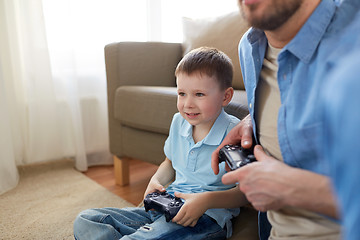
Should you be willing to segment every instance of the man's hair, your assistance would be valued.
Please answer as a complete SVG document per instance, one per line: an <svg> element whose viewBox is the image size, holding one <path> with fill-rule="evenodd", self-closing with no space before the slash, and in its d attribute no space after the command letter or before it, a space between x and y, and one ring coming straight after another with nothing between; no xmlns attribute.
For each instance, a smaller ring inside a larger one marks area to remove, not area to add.
<svg viewBox="0 0 360 240"><path fill-rule="evenodd" d="M190 75L194 73L205 74L211 77L215 77L219 83L222 90L226 89L232 86L233 70L233 66L230 58L226 54L219 50L215 48L207 47L202 47L195 49L186 54L178 64L175 73L176 78L179 74L184 73Z"/></svg>

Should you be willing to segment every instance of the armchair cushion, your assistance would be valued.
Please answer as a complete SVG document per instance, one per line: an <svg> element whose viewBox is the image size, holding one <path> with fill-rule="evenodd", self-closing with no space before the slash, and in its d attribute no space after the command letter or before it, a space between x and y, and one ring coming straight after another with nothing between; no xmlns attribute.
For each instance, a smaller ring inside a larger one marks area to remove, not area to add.
<svg viewBox="0 0 360 240"><path fill-rule="evenodd" d="M144 130L157 133L168 134L172 117L177 111L176 105L177 95L177 91L175 87L165 87L143 86L123 86L116 89L115 100L115 106L117 106L114 110L115 118L121 122L122 124L132 128Z"/></svg>
<svg viewBox="0 0 360 240"><path fill-rule="evenodd" d="M114 110L114 117L118 120L125 126L156 133L168 134L172 117L178 111L176 107L177 91L175 87L136 86L122 86L117 89L115 95L115 106L117 106ZM240 120L248 114L246 94L244 91L239 90L235 90L233 98L229 105L225 107L225 111L230 114L237 116Z"/></svg>

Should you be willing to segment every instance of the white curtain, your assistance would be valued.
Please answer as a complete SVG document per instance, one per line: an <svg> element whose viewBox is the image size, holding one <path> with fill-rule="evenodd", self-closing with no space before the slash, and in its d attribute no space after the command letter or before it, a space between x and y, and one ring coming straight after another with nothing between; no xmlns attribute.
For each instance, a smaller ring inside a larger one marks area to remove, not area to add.
<svg viewBox="0 0 360 240"><path fill-rule="evenodd" d="M0 0L0 34L1 38L0 45L0 102L0 127L0 131L1 183L0 194L15 186L18 180L18 175L15 165L44 160L47 153L53 150L53 143L57 141L56 130L56 109L51 105L54 101L54 90L50 81L51 77L49 60L44 32L40 1L18 1Z"/></svg>
<svg viewBox="0 0 360 240"><path fill-rule="evenodd" d="M181 17L185 15L192 17L209 17L216 13L221 14L227 11L233 11L236 5L236 0L227 1L217 0L185 0L181 2L172 0L0 0L0 194L16 186L19 178L16 166L70 157L75 159L75 167L81 171L87 170L87 166L112 163L111 157L108 151L108 139L106 81L103 51L105 44L117 41L167 41L182 42Z"/></svg>
<svg viewBox="0 0 360 240"><path fill-rule="evenodd" d="M90 164L111 164L111 157L108 151L108 138L106 96L106 84L103 57L103 43L100 47L89 44L85 41L80 43L77 36L85 33L71 25L71 20L67 15L71 14L70 1L58 1L57 9L52 8L56 2L36 0L0 0L0 7L0 132L0 194L16 186L18 179L18 174L16 166L26 164L70 157L74 157L76 169L84 172ZM51 5L47 14L51 15L48 22L44 21L44 11L46 4ZM86 53L84 57L78 58L82 51ZM92 47L98 47L94 56ZM63 20L51 22L57 17ZM94 30L93 35L100 34ZM92 57L97 60L92 63Z"/></svg>

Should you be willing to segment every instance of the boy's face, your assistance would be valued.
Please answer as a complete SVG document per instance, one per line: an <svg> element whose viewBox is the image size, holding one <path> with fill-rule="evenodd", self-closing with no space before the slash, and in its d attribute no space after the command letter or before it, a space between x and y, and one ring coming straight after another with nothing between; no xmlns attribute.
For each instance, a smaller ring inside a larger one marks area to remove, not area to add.
<svg viewBox="0 0 360 240"><path fill-rule="evenodd" d="M197 72L190 75L181 72L177 77L177 93L178 91L177 108L180 113L191 125L205 127L210 129L220 113L225 103L225 90L221 90L219 84L214 76L210 77L205 74L201 74Z"/></svg>

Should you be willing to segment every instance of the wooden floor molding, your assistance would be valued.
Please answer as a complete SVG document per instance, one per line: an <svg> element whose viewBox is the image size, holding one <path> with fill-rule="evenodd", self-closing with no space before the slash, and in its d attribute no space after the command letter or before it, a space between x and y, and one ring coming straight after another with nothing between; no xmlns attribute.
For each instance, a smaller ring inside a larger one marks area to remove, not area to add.
<svg viewBox="0 0 360 240"><path fill-rule="evenodd" d="M129 162L130 174L130 180L128 185L124 186L115 185L115 181L114 166L97 166L89 167L88 171L83 174L95 181L113 193L119 196L132 204L137 205L143 200L143 195L145 191L149 181L152 176L157 170L158 166L135 159L131 159Z"/></svg>

